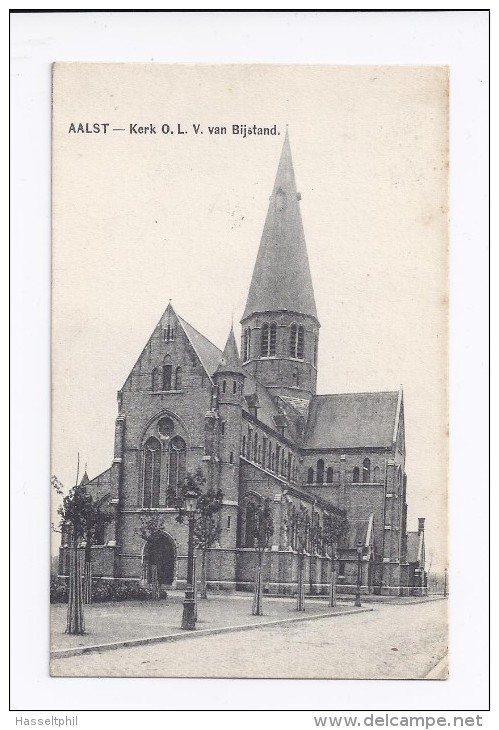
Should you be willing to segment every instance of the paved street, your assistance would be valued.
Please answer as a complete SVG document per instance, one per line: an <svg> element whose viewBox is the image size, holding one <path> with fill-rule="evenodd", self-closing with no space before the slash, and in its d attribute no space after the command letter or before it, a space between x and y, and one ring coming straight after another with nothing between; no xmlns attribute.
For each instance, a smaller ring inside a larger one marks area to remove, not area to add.
<svg viewBox="0 0 499 730"><path fill-rule="evenodd" d="M373 612L324 618L276 627L238 631L221 635L198 637L176 642L133 647L51 660L51 676L164 677L200 677L321 678L384 678L388 679L423 678L447 652L447 600L438 600L425 603L397 605L375 604Z"/></svg>
<svg viewBox="0 0 499 730"><path fill-rule="evenodd" d="M51 605L51 649L57 651L92 645L100 645L115 642L184 633L181 628L181 622L184 594L180 592L172 592L167 600L153 601L131 601L110 603L95 603L85 607L86 634L79 636L65 634L67 609L67 604ZM277 620L295 619L303 614L296 612L296 598L289 597L271 598L264 597L263 604L264 616L253 616L251 612L252 594L210 595L209 600L199 602L197 629L202 630L251 624L255 625ZM337 608L329 608L326 600L316 599L307 599L306 615L332 614L354 609L353 600L339 601Z"/></svg>

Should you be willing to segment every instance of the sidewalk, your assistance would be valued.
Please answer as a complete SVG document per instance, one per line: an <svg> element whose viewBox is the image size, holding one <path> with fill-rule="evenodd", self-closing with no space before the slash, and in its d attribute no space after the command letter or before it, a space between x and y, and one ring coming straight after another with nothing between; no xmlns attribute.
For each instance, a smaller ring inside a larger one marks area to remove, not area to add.
<svg viewBox="0 0 499 730"><path fill-rule="evenodd" d="M168 599L157 601L129 601L110 603L97 603L84 607L86 630L85 635L69 635L65 633L67 604L51 605L51 651L55 657L63 653L80 653L78 649L91 648L112 648L105 645L136 642L141 643L160 637L169 638L193 636L202 631L230 630L236 627L250 627L282 621L341 615L347 612L372 611L372 608L354 609L353 597L339 602L337 607L331 608L321 599L308 598L305 603L305 612L296 612L296 598L288 597L274 598L263 596L263 616L251 615L252 594L220 595L210 595L208 600L199 600L196 631L183 631L180 627L182 616L183 593L169 593Z"/></svg>

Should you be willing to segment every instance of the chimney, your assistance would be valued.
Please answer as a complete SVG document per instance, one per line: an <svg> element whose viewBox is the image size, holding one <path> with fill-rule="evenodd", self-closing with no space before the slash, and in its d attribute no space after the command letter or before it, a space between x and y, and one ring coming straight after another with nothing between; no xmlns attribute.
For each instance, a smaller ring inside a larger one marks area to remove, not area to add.
<svg viewBox="0 0 499 730"><path fill-rule="evenodd" d="M418 518L418 534L420 534L424 532L425 518Z"/></svg>

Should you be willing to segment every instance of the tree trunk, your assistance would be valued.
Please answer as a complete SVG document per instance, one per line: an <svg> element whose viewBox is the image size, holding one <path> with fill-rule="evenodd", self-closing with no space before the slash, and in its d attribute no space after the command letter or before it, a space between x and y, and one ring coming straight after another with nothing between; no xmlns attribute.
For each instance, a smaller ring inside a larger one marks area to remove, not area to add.
<svg viewBox="0 0 499 730"><path fill-rule="evenodd" d="M329 606L334 608L337 604L337 577L336 564L334 558L331 559L330 575Z"/></svg>
<svg viewBox="0 0 499 730"><path fill-rule="evenodd" d="M83 604L83 599L80 564L76 540L71 549L70 556L69 592L67 616L66 633L71 634L85 634L85 626Z"/></svg>
<svg viewBox="0 0 499 730"><path fill-rule="evenodd" d="M297 611L305 611L305 596L304 573L304 555L299 553L298 558L298 579L297 602Z"/></svg>
<svg viewBox="0 0 499 730"><path fill-rule="evenodd" d="M206 549L202 549L201 574L201 580L200 595L201 599L208 599L207 592L207 578L206 553Z"/></svg>
<svg viewBox="0 0 499 730"><path fill-rule="evenodd" d="M258 556L258 561L256 573L254 594L252 608L252 615L263 615L262 601L263 585L262 557L260 553Z"/></svg>
<svg viewBox="0 0 499 730"><path fill-rule="evenodd" d="M84 592L83 597L84 603L88 605L92 603L92 566L90 561L85 560L84 567Z"/></svg>
<svg viewBox="0 0 499 730"><path fill-rule="evenodd" d="M92 604L92 578L91 555L91 551L89 542L87 540L87 544L85 548L84 578L83 595L83 600L85 604Z"/></svg>

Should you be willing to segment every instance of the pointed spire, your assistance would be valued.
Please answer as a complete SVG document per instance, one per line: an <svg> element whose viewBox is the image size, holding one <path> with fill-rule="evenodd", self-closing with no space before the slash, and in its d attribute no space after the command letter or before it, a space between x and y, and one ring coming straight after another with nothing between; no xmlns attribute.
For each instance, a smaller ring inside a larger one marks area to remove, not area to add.
<svg viewBox="0 0 499 730"><path fill-rule="evenodd" d="M311 316L317 319L317 314L308 258L299 204L300 196L297 192L288 133L287 129L272 193L245 309L243 320L255 312L276 311L292 311Z"/></svg>
<svg viewBox="0 0 499 730"><path fill-rule="evenodd" d="M243 369L242 369L232 324L223 353L222 357L216 371L218 373L224 372L237 373L245 375Z"/></svg>

